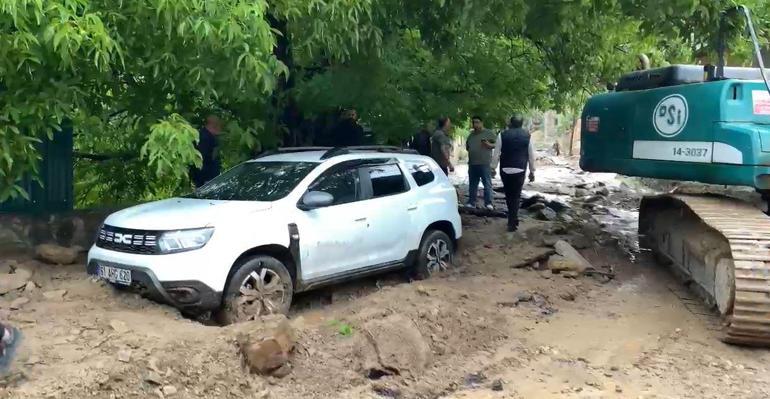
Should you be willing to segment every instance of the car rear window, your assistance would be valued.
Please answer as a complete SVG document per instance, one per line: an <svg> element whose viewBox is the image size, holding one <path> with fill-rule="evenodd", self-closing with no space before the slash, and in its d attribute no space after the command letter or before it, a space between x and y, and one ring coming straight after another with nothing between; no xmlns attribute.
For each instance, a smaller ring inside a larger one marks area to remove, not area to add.
<svg viewBox="0 0 770 399"><path fill-rule="evenodd" d="M429 184L435 180L435 176L430 167L427 163L421 162L412 162L407 164L408 169L418 186L423 186Z"/></svg>
<svg viewBox="0 0 770 399"><path fill-rule="evenodd" d="M212 180L192 193L187 197L201 199L247 201L275 201L283 198L291 192L303 178L319 164L310 162L247 162L233 168Z"/></svg>
<svg viewBox="0 0 770 399"><path fill-rule="evenodd" d="M398 194L407 191L406 180L405 180L400 168L394 164L388 164L386 165L382 165L370 167L368 169L372 187L372 196L375 198Z"/></svg>

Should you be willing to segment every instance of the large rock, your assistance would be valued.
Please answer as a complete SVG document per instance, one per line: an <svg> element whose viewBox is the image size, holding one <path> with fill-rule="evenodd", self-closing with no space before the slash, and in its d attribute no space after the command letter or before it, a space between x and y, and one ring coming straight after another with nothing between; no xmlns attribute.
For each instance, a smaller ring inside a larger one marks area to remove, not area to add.
<svg viewBox="0 0 770 399"><path fill-rule="evenodd" d="M546 201L545 198L541 195L537 194L530 197L523 197L521 202L520 207L524 209L527 209L536 203Z"/></svg>
<svg viewBox="0 0 770 399"><path fill-rule="evenodd" d="M535 216L538 219L546 221L553 221L557 219L558 217L557 213L553 210L547 207L544 208L536 212Z"/></svg>
<svg viewBox="0 0 770 399"><path fill-rule="evenodd" d="M548 260L548 268L553 272L558 273L570 271L580 271L581 265L578 263L561 255L556 254L551 256Z"/></svg>
<svg viewBox="0 0 770 399"><path fill-rule="evenodd" d="M44 262L52 264L65 265L73 264L77 260L78 254L78 250L75 248L68 248L53 244L40 244L35 249L36 256Z"/></svg>
<svg viewBox="0 0 770 399"><path fill-rule="evenodd" d="M559 241L553 246L558 254L568 259L573 263L578 265L578 269L573 269L581 273L582 272L588 269L593 269L593 266L573 247L569 243L565 241Z"/></svg>
<svg viewBox="0 0 770 399"><path fill-rule="evenodd" d="M604 187L601 187L596 190L596 194L604 197L608 196L610 194L609 190L606 186L602 186Z"/></svg>
<svg viewBox="0 0 770 399"><path fill-rule="evenodd" d="M3 295L15 290L25 287L32 275L32 273L25 269L17 269L15 273L10 274L6 274L0 275L0 295Z"/></svg>
<svg viewBox="0 0 770 399"><path fill-rule="evenodd" d="M240 342L241 351L243 355L250 372L263 375L279 375L283 376L282 370L287 369L291 351L293 350L295 342L295 335L294 330L286 318L282 317L277 323L275 327L258 335L245 336L241 337Z"/></svg>
<svg viewBox="0 0 770 399"><path fill-rule="evenodd" d="M369 376L376 375L407 375L416 376L426 369L432 360L431 350L428 344L412 320L396 313L383 319L369 321L363 325L363 333L360 337L358 358L361 363L360 370Z"/></svg>
<svg viewBox="0 0 770 399"><path fill-rule="evenodd" d="M550 200L546 205L550 208L558 213L558 212L562 212L567 210L571 207L569 205L559 200Z"/></svg>

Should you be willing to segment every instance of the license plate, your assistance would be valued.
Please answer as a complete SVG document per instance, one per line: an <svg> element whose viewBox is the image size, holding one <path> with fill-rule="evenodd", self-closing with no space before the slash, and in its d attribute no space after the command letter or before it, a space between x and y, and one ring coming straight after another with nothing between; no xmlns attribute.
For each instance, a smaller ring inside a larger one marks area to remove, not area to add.
<svg viewBox="0 0 770 399"><path fill-rule="evenodd" d="M99 265L98 273L100 278L104 279L112 283L115 283L123 285L131 285L132 280L131 275L131 270L123 269L107 266Z"/></svg>

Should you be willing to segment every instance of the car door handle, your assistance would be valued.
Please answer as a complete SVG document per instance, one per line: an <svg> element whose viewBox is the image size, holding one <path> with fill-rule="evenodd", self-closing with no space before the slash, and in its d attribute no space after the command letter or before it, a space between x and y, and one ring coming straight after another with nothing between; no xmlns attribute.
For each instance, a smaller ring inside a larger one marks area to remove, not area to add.
<svg viewBox="0 0 770 399"><path fill-rule="evenodd" d="M367 220L367 218L366 217L362 217L362 218L355 219L356 222L363 222Z"/></svg>
<svg viewBox="0 0 770 399"><path fill-rule="evenodd" d="M407 210L410 211L414 211L418 209L418 206L416 205L415 205L408 207Z"/></svg>

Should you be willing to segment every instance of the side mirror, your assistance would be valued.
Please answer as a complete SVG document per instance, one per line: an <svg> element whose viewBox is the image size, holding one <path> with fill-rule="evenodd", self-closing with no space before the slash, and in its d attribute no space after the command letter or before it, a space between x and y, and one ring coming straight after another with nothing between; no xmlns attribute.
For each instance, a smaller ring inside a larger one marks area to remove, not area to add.
<svg viewBox="0 0 770 399"><path fill-rule="evenodd" d="M305 194L302 198L300 206L300 209L306 210L310 210L327 206L331 205L334 201L334 196L326 192L320 191L310 191Z"/></svg>

